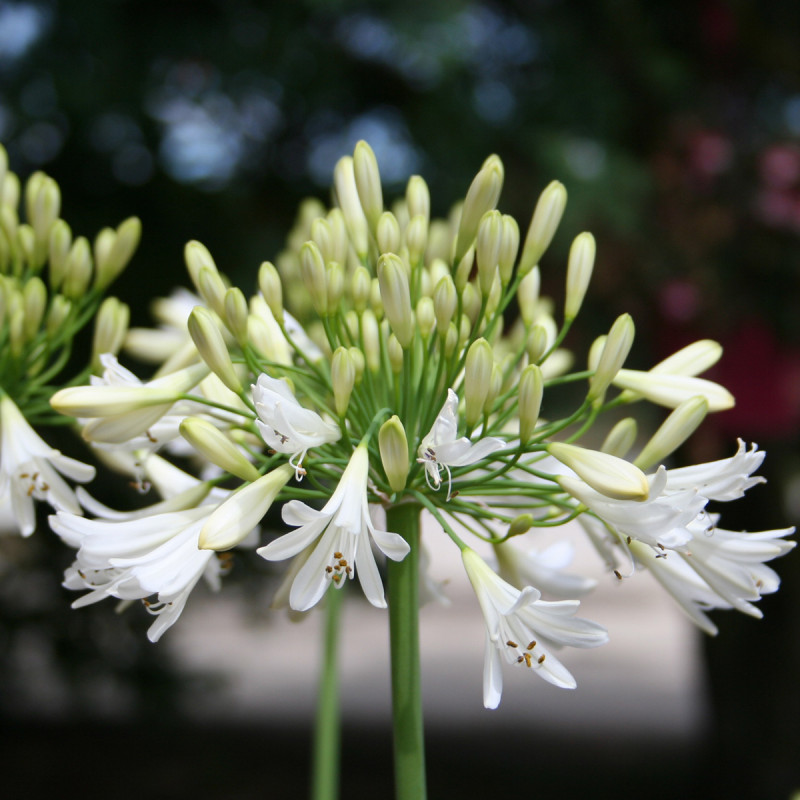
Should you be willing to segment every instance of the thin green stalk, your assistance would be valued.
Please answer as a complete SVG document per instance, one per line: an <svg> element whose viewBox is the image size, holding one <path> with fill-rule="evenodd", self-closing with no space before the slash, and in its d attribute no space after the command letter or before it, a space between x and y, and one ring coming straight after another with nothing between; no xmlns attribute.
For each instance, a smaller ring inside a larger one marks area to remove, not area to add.
<svg viewBox="0 0 800 800"><path fill-rule="evenodd" d="M387 529L403 534L412 549L401 562L388 561L388 581L390 629L395 780L395 800L425 800L426 792L424 742L419 647L419 589L418 584L419 560L420 507L415 504L399 504L387 509Z"/></svg>
<svg viewBox="0 0 800 800"><path fill-rule="evenodd" d="M331 588L327 593L326 623L324 645L323 665L319 686L319 695L316 714L312 760L312 800L337 800L339 795L340 755L340 712L338 654L339 634L342 600L345 588L339 590Z"/></svg>

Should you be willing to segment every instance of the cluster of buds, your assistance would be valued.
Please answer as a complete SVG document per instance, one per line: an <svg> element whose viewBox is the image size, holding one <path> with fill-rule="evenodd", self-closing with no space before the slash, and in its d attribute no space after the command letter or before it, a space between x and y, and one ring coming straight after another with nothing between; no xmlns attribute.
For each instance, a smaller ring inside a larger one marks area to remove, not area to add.
<svg viewBox="0 0 800 800"><path fill-rule="evenodd" d="M86 381L92 370L100 368L100 354L118 352L126 336L129 308L114 297L104 297L106 290L129 262L140 240L140 221L130 217L116 229L103 229L92 244L83 236L74 237L69 225L60 217L61 196L58 184L42 172L33 173L22 186L19 177L9 169L6 151L0 145L0 438L0 530L30 535L36 527L34 500L46 500L53 508L81 512L73 491L60 475L85 483L95 474L93 468L65 456L48 445L31 427L60 424L66 421L49 406L50 397L57 387ZM80 331L94 321L93 354L81 372L63 377L73 355L73 342Z"/></svg>
<svg viewBox="0 0 800 800"><path fill-rule="evenodd" d="M494 708L501 698L500 659L528 668L557 686L573 687L576 681L553 653L555 646L593 647L608 640L604 627L573 615L593 581L555 567L544 554L522 552L513 544L538 529L578 521L610 572L620 578L640 567L650 570L700 626L713 632L707 609L728 606L758 616L754 601L779 583L764 562L791 549L788 530L742 533L721 530L707 503L735 499L754 483L764 453L745 447L721 462L667 470L667 460L709 413L730 407L734 400L724 388L699 376L722 355L716 342L697 341L647 371L625 367L634 336L634 321L625 313L591 346L586 367L573 371L574 357L563 345L590 283L595 259L595 239L582 232L569 249L563 310L540 294L540 267L566 207L566 189L556 181L542 191L523 240L517 221L497 209L505 174L499 157L489 156L448 219L431 219L429 188L420 176L410 178L404 196L386 208L376 157L364 141L334 168L334 207L304 203L285 252L260 266L254 294L232 285L203 244L191 241L184 252L195 299L183 322L129 335L131 350L158 341L158 371L145 383L103 354L104 373L89 386L66 388L53 396L53 408L81 420L86 438L160 489L163 499L148 510L114 513L82 494L95 520L62 511L50 519L54 530L79 551L66 585L90 590L77 605L106 598L141 599L158 618L149 635L155 640L175 619L201 576L217 587L223 562L213 555L251 541L271 505L281 504L282 520L293 529L257 549L268 560L293 559L278 597L298 612L313 608L328 590L356 577L373 606L386 606L379 555L401 562L412 548L402 530L387 530L401 505L427 512L459 549L488 630L484 703ZM663 425L641 446L634 417L624 417L603 437L590 430L604 412L646 401L665 408ZM558 408L549 389L567 383L586 388L575 408ZM195 455L197 475L180 472L168 462L170 453Z"/></svg>

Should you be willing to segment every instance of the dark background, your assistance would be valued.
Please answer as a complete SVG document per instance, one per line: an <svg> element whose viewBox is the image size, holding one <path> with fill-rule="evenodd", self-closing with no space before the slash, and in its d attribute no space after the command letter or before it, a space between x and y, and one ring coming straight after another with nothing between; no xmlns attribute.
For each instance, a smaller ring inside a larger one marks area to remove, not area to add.
<svg viewBox="0 0 800 800"><path fill-rule="evenodd" d="M278 254L303 196L326 198L333 163L361 137L373 144L391 197L410 173L421 173L431 188L434 213L446 214L489 152L499 153L507 171L501 207L525 226L538 193L553 177L564 181L571 195L562 229L542 265L545 291L561 298L564 260L572 235L588 228L598 239L598 261L588 301L570 341L578 353L623 310L638 323L634 357L642 367L700 336L723 341L727 354L713 375L737 395L737 408L711 418L682 454L693 461L728 456L737 435L770 451L763 471L770 483L725 511L727 527L757 530L782 527L798 518L800 370L800 4L676 0L658 5L643 0L395 3L310 0L291 2L0 2L0 135L16 173L45 169L63 187L63 217L86 236L136 213L145 228L140 250L114 291L131 306L133 324L149 324L148 301L185 282L181 250L188 239L201 238L233 281L251 292L259 262ZM12 797L46 797L69 790L88 796L302 797L308 731L212 729L185 726L177 709L188 680L143 638L146 620L120 619L101 605L73 613L58 582L70 555L43 529L28 541L0 539L0 762ZM461 731L431 738L431 796L526 791L555 795L786 798L799 787L800 560L794 553L777 564L785 586L762 602L763 622L716 613L721 635L704 646L711 682L712 717L709 734L701 743L586 741L535 730L490 743ZM388 796L391 790L390 743L384 730L346 730L344 790L350 798ZM67 713L49 721L31 694L25 661L31 652L46 653L67 689ZM95 687L105 681L133 697L127 719L106 723ZM231 577L245 585L265 577L246 563Z"/></svg>

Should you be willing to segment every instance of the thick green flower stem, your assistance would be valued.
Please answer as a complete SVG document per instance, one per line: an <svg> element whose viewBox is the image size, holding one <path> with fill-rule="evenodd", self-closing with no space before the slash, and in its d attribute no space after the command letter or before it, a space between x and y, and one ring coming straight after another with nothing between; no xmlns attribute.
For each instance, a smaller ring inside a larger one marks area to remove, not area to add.
<svg viewBox="0 0 800 800"><path fill-rule="evenodd" d="M326 597L326 622L324 642L323 667L320 680L312 759L312 800L336 800L339 796L340 753L340 714L338 650L341 609L345 588L338 590L330 588Z"/></svg>
<svg viewBox="0 0 800 800"><path fill-rule="evenodd" d="M390 631L392 692L396 800L425 800L426 789L419 642L419 586L420 506L413 504L400 504L387 509L387 529L403 534L412 549L401 562L388 561L388 596Z"/></svg>

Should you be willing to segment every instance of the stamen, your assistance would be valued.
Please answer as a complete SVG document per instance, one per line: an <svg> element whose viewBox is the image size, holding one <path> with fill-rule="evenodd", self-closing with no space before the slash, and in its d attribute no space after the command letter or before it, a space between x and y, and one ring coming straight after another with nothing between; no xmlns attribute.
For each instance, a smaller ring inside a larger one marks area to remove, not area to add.
<svg viewBox="0 0 800 800"><path fill-rule="evenodd" d="M533 639L528 645L526 649L530 651L531 650L533 650L536 646L537 642Z"/></svg>
<svg viewBox="0 0 800 800"><path fill-rule="evenodd" d="M532 658L530 654L531 653L526 652L523 654L525 661L525 663L528 668L532 668Z"/></svg>
<svg viewBox="0 0 800 800"><path fill-rule="evenodd" d="M514 641L509 639L506 643L508 647L515 648L519 647L518 643L514 642Z"/></svg>
<svg viewBox="0 0 800 800"><path fill-rule="evenodd" d="M545 654L543 654L538 658L537 663L541 665L545 660L546 657Z"/></svg>

